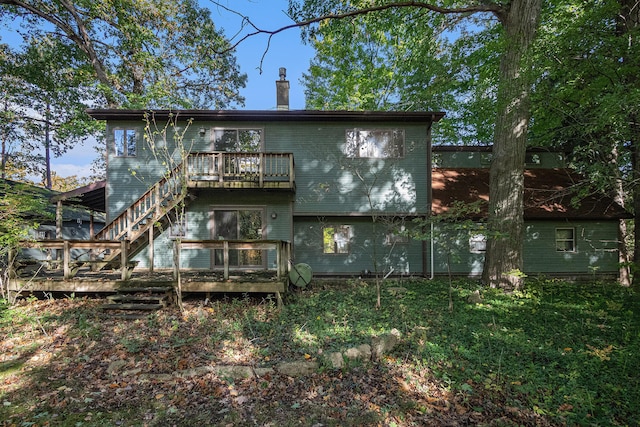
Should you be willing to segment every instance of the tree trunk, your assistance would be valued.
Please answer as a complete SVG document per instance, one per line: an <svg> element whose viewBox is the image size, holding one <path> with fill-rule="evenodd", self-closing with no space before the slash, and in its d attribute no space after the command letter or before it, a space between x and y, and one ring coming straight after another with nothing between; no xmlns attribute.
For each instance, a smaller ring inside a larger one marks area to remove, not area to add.
<svg viewBox="0 0 640 427"><path fill-rule="evenodd" d="M640 6L636 0L620 0L620 12L618 16L616 33L619 37L623 37L626 45L626 51L621 54L626 72L623 77L625 85L629 88L637 87L638 78L637 71L639 64L636 39L640 23ZM636 105L630 105L628 118L629 138L633 153L632 163L633 167L633 193L634 223L634 248L633 259L635 267L632 284L636 289L640 289L640 190L638 182L640 178L640 124L638 120L638 110Z"/></svg>
<svg viewBox="0 0 640 427"><path fill-rule="evenodd" d="M541 8L541 0L512 0L507 11L499 16L505 32L505 45L500 64L500 73L497 100L497 116L494 136L493 155L490 172L490 194L488 220L489 234L483 274L484 281L492 287L498 287L510 290L520 288L522 284L524 224L523 215L524 169L528 124L530 116L530 90L531 82L528 52L536 34Z"/></svg>

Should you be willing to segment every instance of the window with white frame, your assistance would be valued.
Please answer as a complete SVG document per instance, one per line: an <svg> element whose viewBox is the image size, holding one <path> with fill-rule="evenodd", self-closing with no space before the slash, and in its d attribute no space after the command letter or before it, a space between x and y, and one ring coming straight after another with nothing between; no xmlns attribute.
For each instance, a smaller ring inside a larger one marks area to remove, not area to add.
<svg viewBox="0 0 640 427"><path fill-rule="evenodd" d="M351 226L347 225L329 225L324 227L323 228L323 250L325 254L348 254L350 249L351 230Z"/></svg>
<svg viewBox="0 0 640 427"><path fill-rule="evenodd" d="M470 253L486 253L486 244L487 242L486 235L482 234L475 234L469 237L469 247Z"/></svg>
<svg viewBox="0 0 640 427"><path fill-rule="evenodd" d="M114 141L115 155L125 157L132 157L136 156L137 146L137 138L135 129L114 129Z"/></svg>
<svg viewBox="0 0 640 427"><path fill-rule="evenodd" d="M262 137L262 130L250 128L243 129L237 128L215 128L212 133L213 135L213 147L214 151L233 152L251 152L253 153L261 151Z"/></svg>
<svg viewBox="0 0 640 427"><path fill-rule="evenodd" d="M350 158L402 158L404 154L405 134L403 129L348 129L346 132L345 154Z"/></svg>
<svg viewBox="0 0 640 427"><path fill-rule="evenodd" d="M556 246L556 251L561 252L575 252L576 248L575 229L570 227L564 228L557 228L555 232Z"/></svg>

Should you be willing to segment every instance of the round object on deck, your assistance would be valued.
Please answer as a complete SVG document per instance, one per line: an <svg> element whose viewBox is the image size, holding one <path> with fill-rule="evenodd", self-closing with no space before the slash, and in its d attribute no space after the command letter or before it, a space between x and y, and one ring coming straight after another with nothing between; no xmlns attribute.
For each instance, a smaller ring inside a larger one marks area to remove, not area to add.
<svg viewBox="0 0 640 427"><path fill-rule="evenodd" d="M306 287L310 282L312 278L312 269L308 264L304 263L300 263L293 265L289 274L290 283L297 287L302 288Z"/></svg>

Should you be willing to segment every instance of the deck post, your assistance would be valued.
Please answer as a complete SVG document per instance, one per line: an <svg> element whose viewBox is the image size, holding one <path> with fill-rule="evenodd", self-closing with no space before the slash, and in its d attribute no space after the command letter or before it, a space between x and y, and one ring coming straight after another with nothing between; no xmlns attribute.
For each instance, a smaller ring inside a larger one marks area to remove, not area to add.
<svg viewBox="0 0 640 427"><path fill-rule="evenodd" d="M277 278L281 280L283 272L282 265L282 254L283 246L282 241L278 241L276 244L276 256L277 274Z"/></svg>
<svg viewBox="0 0 640 427"><path fill-rule="evenodd" d="M295 181L294 172L294 162L293 155L290 155L289 158L289 185L292 189Z"/></svg>
<svg viewBox="0 0 640 427"><path fill-rule="evenodd" d="M264 178L265 170L264 166L265 160L265 156L263 152L259 153L259 171L258 169L259 177L259 187L262 188L264 187Z"/></svg>
<svg viewBox="0 0 640 427"><path fill-rule="evenodd" d="M154 224L152 224L148 231L149 234L148 239L148 257L149 269L149 273L152 273L154 270Z"/></svg>
<svg viewBox="0 0 640 427"><path fill-rule="evenodd" d="M124 281L128 279L128 252L127 252L129 240L124 240L120 242L121 247L120 251L121 250L120 254L121 258L121 279Z"/></svg>
<svg viewBox="0 0 640 427"><path fill-rule="evenodd" d="M228 240L224 240L223 243L223 252L224 274L224 278L225 280L229 280L229 244Z"/></svg>
<svg viewBox="0 0 640 427"><path fill-rule="evenodd" d="M71 259L70 252L70 243L68 240L64 240L63 245L63 271L64 279L67 280L72 278L71 270L70 265L70 257Z"/></svg>

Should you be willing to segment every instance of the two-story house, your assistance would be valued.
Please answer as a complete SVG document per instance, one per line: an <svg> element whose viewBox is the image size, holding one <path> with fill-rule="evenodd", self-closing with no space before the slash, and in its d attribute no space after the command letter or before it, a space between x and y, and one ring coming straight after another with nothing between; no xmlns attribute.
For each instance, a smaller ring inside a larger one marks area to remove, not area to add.
<svg viewBox="0 0 640 427"><path fill-rule="evenodd" d="M177 235L186 240L215 240L236 242L236 249L228 250L227 261L231 269L273 269L277 263L275 250L241 246L237 241L291 241L290 262L308 264L316 275L359 275L365 271L423 275L428 273L428 246L422 241L409 239L400 232L414 217L427 217L430 211L431 153L431 129L445 114L440 112L385 112L289 111L284 103L272 111L225 111L191 110L153 112L109 109L89 111L93 118L106 121L107 143L106 226L97 238L130 239L138 268L171 268L173 264L172 242ZM225 262L222 249L204 249L181 252L180 265L185 268L209 270L222 268ZM180 206L184 199L185 215L163 223L160 219L171 207ZM185 192L167 189L183 168ZM168 136L149 133L149 126L162 128L167 121L174 121Z"/></svg>

